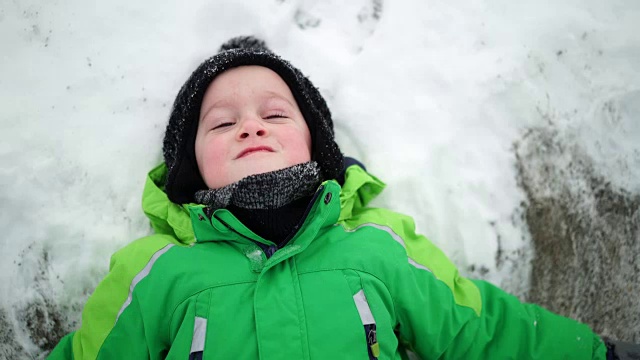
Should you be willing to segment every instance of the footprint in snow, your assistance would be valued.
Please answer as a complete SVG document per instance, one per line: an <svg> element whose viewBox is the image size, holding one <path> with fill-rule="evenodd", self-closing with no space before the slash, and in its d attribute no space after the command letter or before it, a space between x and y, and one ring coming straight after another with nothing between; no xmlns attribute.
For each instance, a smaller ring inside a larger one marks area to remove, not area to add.
<svg viewBox="0 0 640 360"><path fill-rule="evenodd" d="M383 7L383 0L355 0L347 2L334 0L329 0L320 2L313 0L299 0L294 4L290 4L295 7L293 19L294 23L301 29L310 31L315 30L323 30L340 36L342 41L347 41L355 53L359 53L362 49L365 41L369 37L374 33L382 15ZM290 3L290 1L284 0L278 0L281 4Z"/></svg>

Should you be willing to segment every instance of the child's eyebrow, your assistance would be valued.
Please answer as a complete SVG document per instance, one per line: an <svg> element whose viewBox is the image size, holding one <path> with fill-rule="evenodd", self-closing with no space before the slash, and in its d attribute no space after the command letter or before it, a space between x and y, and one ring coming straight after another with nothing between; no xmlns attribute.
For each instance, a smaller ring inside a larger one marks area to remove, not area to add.
<svg viewBox="0 0 640 360"><path fill-rule="evenodd" d="M266 101L275 100L282 100L284 101L291 106L295 108L296 106L290 101L280 93L269 90L265 91L265 92L268 96L267 95L265 99Z"/></svg>
<svg viewBox="0 0 640 360"><path fill-rule="evenodd" d="M200 116L199 121L201 121L206 118L209 113L213 110L217 108L231 107L233 105L233 101L231 101L227 99L222 99L213 103L212 105L205 109L201 109L201 113Z"/></svg>
<svg viewBox="0 0 640 360"><path fill-rule="evenodd" d="M214 108L230 107L233 106L233 101L225 98L226 99L221 99L216 101L210 106L208 107L207 111Z"/></svg>

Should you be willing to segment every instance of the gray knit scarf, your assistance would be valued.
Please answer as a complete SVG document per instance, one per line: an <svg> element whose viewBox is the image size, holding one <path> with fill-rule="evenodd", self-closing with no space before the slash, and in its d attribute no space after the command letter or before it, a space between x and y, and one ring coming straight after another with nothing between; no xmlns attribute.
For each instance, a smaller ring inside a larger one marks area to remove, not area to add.
<svg viewBox="0 0 640 360"><path fill-rule="evenodd" d="M211 211L232 205L247 209L277 209L303 197L312 195L320 182L320 170L318 164L314 161L296 165L291 167L266 173L251 175L231 184L218 189L200 190L195 193L195 202L208 206Z"/></svg>

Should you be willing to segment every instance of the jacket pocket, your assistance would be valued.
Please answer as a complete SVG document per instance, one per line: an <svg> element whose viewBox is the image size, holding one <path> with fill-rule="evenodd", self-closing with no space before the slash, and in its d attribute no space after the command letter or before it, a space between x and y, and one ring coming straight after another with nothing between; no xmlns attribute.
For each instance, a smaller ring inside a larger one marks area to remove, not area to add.
<svg viewBox="0 0 640 360"><path fill-rule="evenodd" d="M375 320L372 313L363 290L361 290L353 296L353 299L363 325L367 343L369 359L377 359L381 353L377 339Z"/></svg>
<svg viewBox="0 0 640 360"><path fill-rule="evenodd" d="M206 336L207 324L207 319L202 317L195 317L194 326L193 336L190 351L189 360L202 360Z"/></svg>

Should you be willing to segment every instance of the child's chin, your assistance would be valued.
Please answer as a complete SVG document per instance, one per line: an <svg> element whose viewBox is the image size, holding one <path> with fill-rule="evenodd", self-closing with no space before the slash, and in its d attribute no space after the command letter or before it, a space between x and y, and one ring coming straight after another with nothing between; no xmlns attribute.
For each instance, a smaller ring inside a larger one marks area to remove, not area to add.
<svg viewBox="0 0 640 360"><path fill-rule="evenodd" d="M285 164L279 163L268 163L264 161L257 161L245 168L244 177L271 172L283 169L290 166Z"/></svg>

